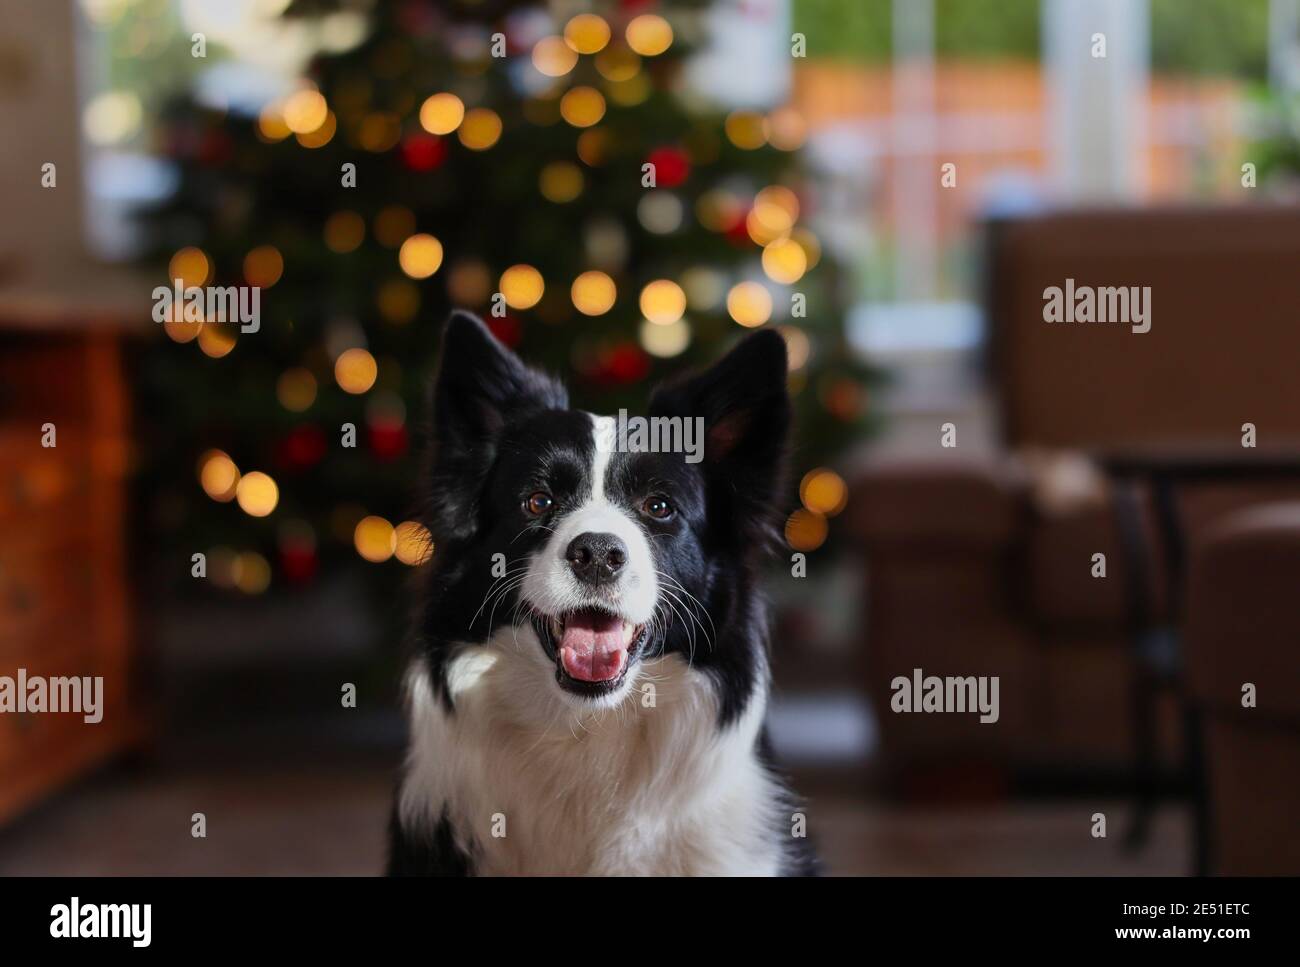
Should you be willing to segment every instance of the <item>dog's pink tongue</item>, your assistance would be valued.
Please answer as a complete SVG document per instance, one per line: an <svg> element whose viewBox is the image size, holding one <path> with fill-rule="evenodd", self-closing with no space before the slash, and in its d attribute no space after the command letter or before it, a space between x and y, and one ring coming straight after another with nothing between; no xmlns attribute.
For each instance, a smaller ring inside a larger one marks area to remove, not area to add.
<svg viewBox="0 0 1300 967"><path fill-rule="evenodd" d="M576 612L566 621L560 645L560 654L564 669L574 679L591 682L611 681L621 673L626 662L628 642L623 623L619 618L594 612Z"/></svg>

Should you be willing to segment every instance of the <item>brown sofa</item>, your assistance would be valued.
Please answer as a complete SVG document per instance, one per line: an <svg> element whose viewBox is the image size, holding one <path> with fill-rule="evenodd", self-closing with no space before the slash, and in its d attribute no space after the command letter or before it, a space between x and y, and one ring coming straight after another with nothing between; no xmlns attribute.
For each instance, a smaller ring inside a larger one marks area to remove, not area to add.
<svg viewBox="0 0 1300 967"><path fill-rule="evenodd" d="M928 762L986 760L1005 767L1089 773L1133 772L1141 748L1163 769L1186 772L1184 653L1167 631L1179 627L1183 613L1182 547L1246 506L1300 496L1300 474L1263 483L1243 473L1229 482L1195 480L1153 490L1152 476L1131 469L1181 451L1232 462L1242 459L1242 423L1254 423L1260 447L1300 461L1300 414L1292 371L1300 339L1294 265L1300 209L1259 207L1061 212L993 223L987 233L986 261L989 376L997 402L1001 450L978 457L940 446L937 423L930 452L870 466L853 487L852 527L866 554L867 617L864 647L868 690L877 708L885 760L902 770ZM891 680L917 668L931 675L1000 675L1001 720L990 726L969 715L890 714ZM1043 320L1044 290L1070 279L1082 285L1151 286L1152 328L1137 334L1124 324L1049 324ZM1042 480L1060 454L1073 454L1100 469L1128 466L1123 479L1102 473L1103 485L1084 499L1054 501ZM1210 759L1223 752L1228 719L1219 717ZM1095 553L1106 555L1106 577L1091 575Z"/></svg>
<svg viewBox="0 0 1300 967"><path fill-rule="evenodd" d="M1300 874L1300 649L1300 503L1260 504L1226 516L1205 531L1193 548L1189 588L1186 641L1188 687L1203 723L1209 796L1209 855L1211 871L1231 875ZM1255 688L1253 707L1243 696L1247 684Z"/></svg>

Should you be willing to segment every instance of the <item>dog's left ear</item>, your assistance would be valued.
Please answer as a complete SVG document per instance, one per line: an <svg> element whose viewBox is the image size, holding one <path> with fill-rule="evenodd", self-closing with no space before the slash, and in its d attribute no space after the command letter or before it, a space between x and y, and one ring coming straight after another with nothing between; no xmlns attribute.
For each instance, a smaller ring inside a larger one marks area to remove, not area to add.
<svg viewBox="0 0 1300 967"><path fill-rule="evenodd" d="M704 425L703 467L710 484L711 498L723 503L721 511L736 522L736 532L744 536L752 523L769 523L783 482L785 450L792 415L787 389L787 355L785 341L775 330L763 330L748 336L713 366L697 374L656 389L650 400L651 416L703 417Z"/></svg>

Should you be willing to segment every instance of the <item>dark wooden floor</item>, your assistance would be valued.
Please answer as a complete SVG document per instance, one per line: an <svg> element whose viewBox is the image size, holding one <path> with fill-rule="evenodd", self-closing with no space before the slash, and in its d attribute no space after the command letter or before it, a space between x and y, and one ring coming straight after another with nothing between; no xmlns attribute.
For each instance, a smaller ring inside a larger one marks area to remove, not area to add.
<svg viewBox="0 0 1300 967"><path fill-rule="evenodd" d="M382 869L385 825L392 774L386 766L299 760L296 764L265 762L196 768L170 764L130 771L112 770L72 788L0 832L0 875L231 875L369 875ZM1180 806L1160 810L1151 841L1138 855L1124 854L1119 845L1126 805L1116 801L1068 800L941 808L885 804L859 793L827 791L821 781L806 814L830 874L941 875L1180 874L1186 872L1187 818ZM1106 811L1111 835L1103 841L1090 837L1091 814ZM191 837L191 816L198 811L206 815L207 839Z"/></svg>

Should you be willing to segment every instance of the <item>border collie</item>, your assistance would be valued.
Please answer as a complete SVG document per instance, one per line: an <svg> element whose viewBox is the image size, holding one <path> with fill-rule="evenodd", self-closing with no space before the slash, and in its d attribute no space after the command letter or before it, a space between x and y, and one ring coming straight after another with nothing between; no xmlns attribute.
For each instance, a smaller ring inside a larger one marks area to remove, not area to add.
<svg viewBox="0 0 1300 967"><path fill-rule="evenodd" d="M703 458L620 447L615 419L569 409L566 390L552 378L525 365L470 314L454 313L446 326L434 388L428 521L436 548L415 630L416 652L406 680L411 739L390 822L390 875L592 874L599 875L801 874L814 872L814 860L788 792L770 768L764 720L769 683L767 613L756 586L755 564L776 537L775 517L789 417L784 341L772 330L752 334L709 370L657 389L650 401L651 417L703 418Z"/></svg>

